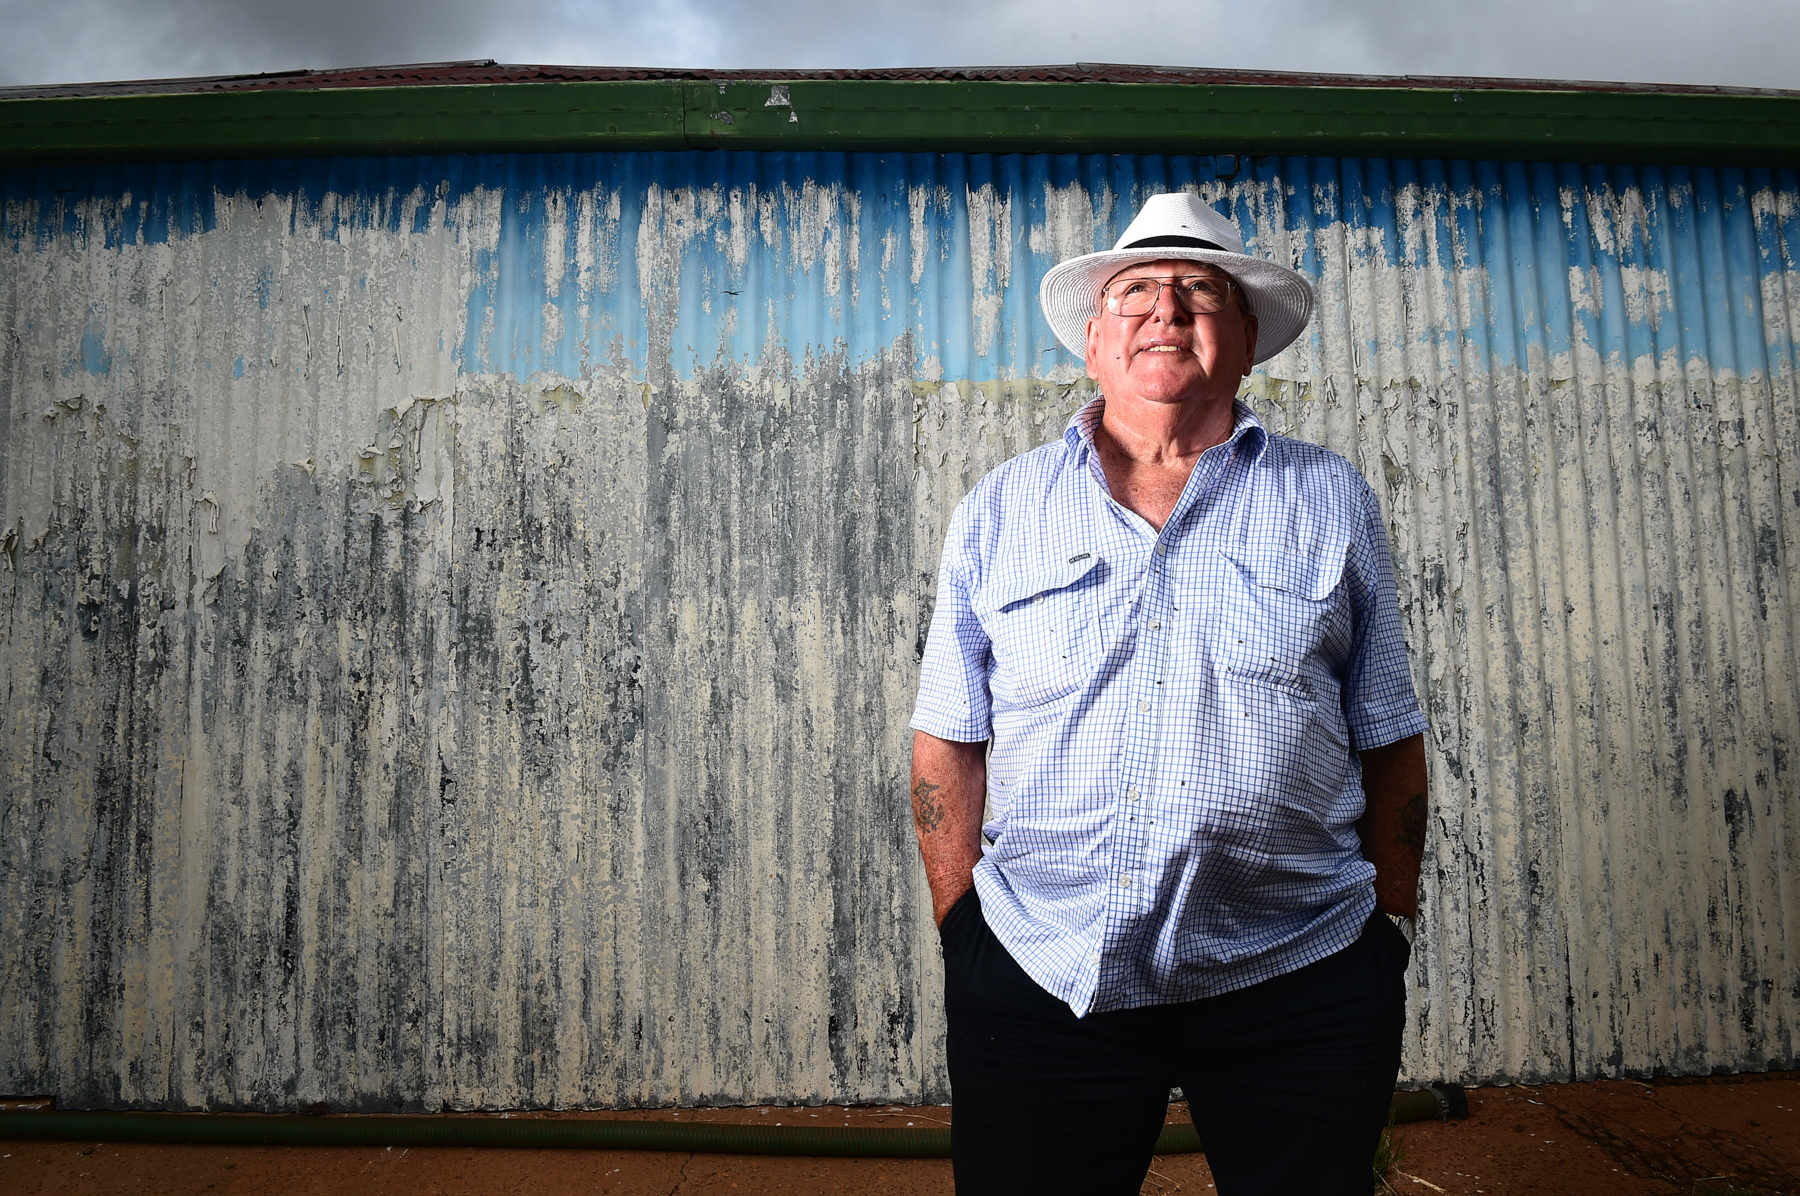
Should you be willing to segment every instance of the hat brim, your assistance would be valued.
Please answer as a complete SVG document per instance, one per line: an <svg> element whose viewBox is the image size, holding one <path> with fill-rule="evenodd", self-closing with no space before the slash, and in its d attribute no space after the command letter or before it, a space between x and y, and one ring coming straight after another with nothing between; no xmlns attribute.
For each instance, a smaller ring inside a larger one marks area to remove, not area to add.
<svg viewBox="0 0 1800 1196"><path fill-rule="evenodd" d="M1061 343L1085 361L1088 319L1098 314L1099 289L1123 268L1135 263L1173 259L1212 263L1229 273L1243 289L1249 309L1258 322L1255 364L1260 364L1286 349L1306 329L1315 300L1312 285L1298 272L1262 259L1227 251L1162 246L1097 252L1062 262L1046 273L1040 285L1040 306Z"/></svg>

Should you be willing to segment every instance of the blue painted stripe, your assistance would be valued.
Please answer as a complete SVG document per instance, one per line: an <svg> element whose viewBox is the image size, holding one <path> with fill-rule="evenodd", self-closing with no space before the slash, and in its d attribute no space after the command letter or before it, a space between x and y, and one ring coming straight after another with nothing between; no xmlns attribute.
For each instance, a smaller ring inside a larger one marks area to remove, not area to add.
<svg viewBox="0 0 1800 1196"><path fill-rule="evenodd" d="M1256 254L1287 254L1314 277L1337 265L1384 287L1368 270L1396 270L1410 289L1404 308L1361 310L1352 294L1321 296L1364 357L1393 375L1424 347L1501 369L1585 347L1626 362L1665 353L1729 370L1792 369L1795 348L1785 321L1763 318L1766 280L1797 268L1795 171L1344 159L1123 156L680 152L648 154L466 156L52 167L5 171L0 237L15 254L59 243L118 247L191 239L217 227L221 201L291 200L296 230L327 238L378 229L400 237L480 237L467 215L483 196L498 210L498 237L471 250L473 278L459 328L445 330L468 372L578 376L618 365L641 376L661 343L675 372L688 375L722 361L799 371L808 357L838 354L865 361L910 335L916 372L982 381L1081 371L1036 310L1036 282L1059 257L1052 225L1071 187L1085 197L1086 250L1108 246L1145 195L1191 185L1224 195ZM105 328L69 351L72 368L106 369ZM583 271L577 248L591 244L600 267ZM267 308L272 278L263 278L256 300ZM1286 244L1267 243L1259 229L1279 230ZM1430 288L1461 271L1466 285Z"/></svg>

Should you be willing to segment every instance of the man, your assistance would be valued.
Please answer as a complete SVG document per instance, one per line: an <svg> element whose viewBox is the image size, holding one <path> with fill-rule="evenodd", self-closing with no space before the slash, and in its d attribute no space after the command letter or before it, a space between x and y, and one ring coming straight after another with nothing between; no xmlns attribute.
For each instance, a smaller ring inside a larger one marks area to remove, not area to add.
<svg viewBox="0 0 1800 1196"><path fill-rule="evenodd" d="M1378 502L1354 467L1326 450L1268 434L1236 394L1243 376L1299 336L1311 314L1312 287L1294 271L1244 255L1238 230L1193 195L1152 197L1113 250L1065 261L1045 276L1039 299L1060 340L1083 355L1100 394L1073 417L1063 437L995 469L961 502L948 532L914 720L913 814L944 947L955 1174L959 1193L1138 1193L1174 1084L1184 1089L1220 1194L1369 1193L1374 1152L1398 1070L1406 966L1426 821L1423 733L1399 622L1391 562Z"/></svg>

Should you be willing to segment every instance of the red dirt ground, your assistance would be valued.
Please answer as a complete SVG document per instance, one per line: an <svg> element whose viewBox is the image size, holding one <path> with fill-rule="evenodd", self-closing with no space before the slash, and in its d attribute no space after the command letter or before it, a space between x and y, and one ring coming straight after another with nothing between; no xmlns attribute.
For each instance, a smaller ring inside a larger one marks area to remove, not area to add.
<svg viewBox="0 0 1800 1196"><path fill-rule="evenodd" d="M1468 1121L1398 1126L1403 1158L1389 1182L1402 1195L1516 1193L1537 1196L1800 1196L1800 1073L1471 1089ZM330 1196L371 1193L489 1196L560 1196L564 1193L652 1196L851 1192L863 1196L947 1196L952 1190L948 1161L778 1158L695 1154L543 1150L192 1147L0 1140L0 1194L194 1193L231 1196L278 1192ZM949 1121L948 1108L818 1108L666 1110L608 1114L533 1114L647 1119L890 1126ZM1145 1196L1205 1195L1211 1183L1202 1155L1158 1156L1144 1187ZM1186 1117L1178 1105L1170 1120Z"/></svg>

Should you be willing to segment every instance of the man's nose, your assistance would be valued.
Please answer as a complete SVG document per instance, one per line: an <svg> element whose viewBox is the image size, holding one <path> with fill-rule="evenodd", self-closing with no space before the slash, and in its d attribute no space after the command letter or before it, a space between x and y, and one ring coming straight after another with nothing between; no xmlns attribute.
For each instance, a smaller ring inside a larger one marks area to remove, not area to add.
<svg viewBox="0 0 1800 1196"><path fill-rule="evenodd" d="M1164 282L1159 287L1153 313L1161 322L1168 323L1179 322L1190 315L1177 298L1175 288L1177 284L1170 282Z"/></svg>

